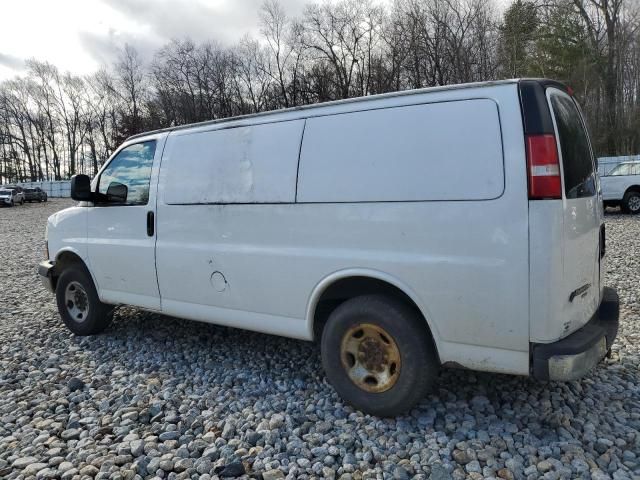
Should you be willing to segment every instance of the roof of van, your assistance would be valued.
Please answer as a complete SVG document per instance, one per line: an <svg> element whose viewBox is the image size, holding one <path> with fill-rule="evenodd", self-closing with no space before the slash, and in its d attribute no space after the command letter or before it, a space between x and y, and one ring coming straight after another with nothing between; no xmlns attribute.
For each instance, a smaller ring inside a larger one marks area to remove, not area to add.
<svg viewBox="0 0 640 480"><path fill-rule="evenodd" d="M538 78L522 78L457 84L429 87L391 92L361 97L357 97L299 106L249 114L223 118L175 126L140 133L128 137L127 141L149 135L210 125L283 113L316 109L322 107L338 105L403 96L450 90L496 86L496 85L515 84L523 80L530 80L539 82L545 86L553 86L567 91L566 85L554 80Z"/></svg>

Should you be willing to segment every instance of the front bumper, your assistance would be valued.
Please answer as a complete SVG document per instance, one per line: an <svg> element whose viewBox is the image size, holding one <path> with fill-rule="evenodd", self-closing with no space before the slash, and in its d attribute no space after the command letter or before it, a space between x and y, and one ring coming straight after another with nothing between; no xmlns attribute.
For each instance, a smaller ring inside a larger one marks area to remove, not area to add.
<svg viewBox="0 0 640 480"><path fill-rule="evenodd" d="M617 334L619 322L619 300L616 291L611 288L605 288L602 301L598 309L590 321L581 328L570 335L556 342L548 344L532 344L532 372L534 377L543 380L570 381L575 380L583 376L602 360L609 350Z"/></svg>
<svg viewBox="0 0 640 480"><path fill-rule="evenodd" d="M49 292L54 293L55 289L53 274L55 263L47 260L39 263L38 268L38 273L44 286Z"/></svg>

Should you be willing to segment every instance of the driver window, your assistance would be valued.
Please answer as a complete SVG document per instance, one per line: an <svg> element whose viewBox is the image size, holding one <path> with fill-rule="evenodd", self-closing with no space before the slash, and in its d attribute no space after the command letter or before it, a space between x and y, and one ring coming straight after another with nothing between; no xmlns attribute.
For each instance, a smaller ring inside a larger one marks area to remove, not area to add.
<svg viewBox="0 0 640 480"><path fill-rule="evenodd" d="M148 204L150 179L156 145L154 140L128 146L117 154L101 174L97 190L100 203L123 205L144 205Z"/></svg>

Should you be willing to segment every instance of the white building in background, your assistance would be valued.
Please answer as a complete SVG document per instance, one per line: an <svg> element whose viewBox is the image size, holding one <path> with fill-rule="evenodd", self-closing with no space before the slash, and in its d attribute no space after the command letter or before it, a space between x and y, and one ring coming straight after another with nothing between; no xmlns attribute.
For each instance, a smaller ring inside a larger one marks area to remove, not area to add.
<svg viewBox="0 0 640 480"><path fill-rule="evenodd" d="M24 188L34 188L38 187L47 193L47 196L55 198L58 197L63 197L70 198L70 180L64 180L60 181L51 181L29 182L15 183Z"/></svg>

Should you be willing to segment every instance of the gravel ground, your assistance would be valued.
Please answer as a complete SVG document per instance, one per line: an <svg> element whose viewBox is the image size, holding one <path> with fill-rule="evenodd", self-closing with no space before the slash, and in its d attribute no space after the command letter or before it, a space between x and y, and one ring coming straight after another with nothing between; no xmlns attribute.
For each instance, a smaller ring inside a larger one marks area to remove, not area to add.
<svg viewBox="0 0 640 480"><path fill-rule="evenodd" d="M108 332L93 338L74 337L61 325L52 296L40 286L34 267L43 256L43 238L46 216L70 203L58 200L0 211L0 478L124 479L157 477L170 479L250 476L267 480L281 478L493 478L640 478L640 299L637 286L640 282L640 218L608 214L608 284L617 287L622 300L621 330L611 358L580 382L545 384L525 378L450 370L442 372L437 389L408 415L391 420L364 415L344 405L324 379L317 346L309 343L163 317L129 308L119 309Z"/></svg>

